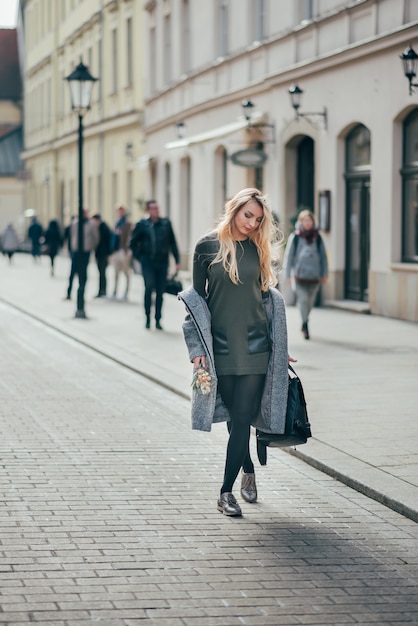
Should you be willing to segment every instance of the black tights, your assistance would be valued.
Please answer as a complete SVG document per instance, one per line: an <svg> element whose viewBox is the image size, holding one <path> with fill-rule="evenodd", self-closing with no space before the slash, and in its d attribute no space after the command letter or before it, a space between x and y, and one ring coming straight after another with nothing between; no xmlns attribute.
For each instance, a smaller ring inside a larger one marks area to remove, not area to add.
<svg viewBox="0 0 418 626"><path fill-rule="evenodd" d="M250 454L250 426L259 409L265 380L265 374L256 374L252 375L221 375L218 379L218 389L222 399L228 410L231 419L228 423L229 438L227 448L224 478L221 493L230 492L242 466L245 473L254 473L254 466Z"/></svg>

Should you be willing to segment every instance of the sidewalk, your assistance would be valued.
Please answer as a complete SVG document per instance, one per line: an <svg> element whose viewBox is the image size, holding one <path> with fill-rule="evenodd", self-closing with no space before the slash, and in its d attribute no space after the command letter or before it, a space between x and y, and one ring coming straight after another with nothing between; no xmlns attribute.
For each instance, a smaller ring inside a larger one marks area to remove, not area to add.
<svg viewBox="0 0 418 626"><path fill-rule="evenodd" d="M311 321L311 341L307 342L301 337L298 313L295 307L288 307L289 351L298 361L296 367L304 385L314 437L304 446L289 451L330 475L412 519L418 522L418 422L417 418L418 342L418 326L407 322L328 309L315 309ZM174 296L165 296L163 319L164 332L145 330L142 303L142 277L133 274L129 302L93 298L98 288L95 264L90 265L86 296L87 320L74 319L76 290L71 302L64 300L70 261L65 257L58 257L55 278L49 276L49 260L44 257L37 266L29 255L18 254L10 267L4 257L0 258L0 300L11 305L97 351L161 384L185 398L190 396L191 369L180 329L185 310ZM109 292L113 285L113 272L108 268ZM284 454L278 450L269 450L270 455Z"/></svg>

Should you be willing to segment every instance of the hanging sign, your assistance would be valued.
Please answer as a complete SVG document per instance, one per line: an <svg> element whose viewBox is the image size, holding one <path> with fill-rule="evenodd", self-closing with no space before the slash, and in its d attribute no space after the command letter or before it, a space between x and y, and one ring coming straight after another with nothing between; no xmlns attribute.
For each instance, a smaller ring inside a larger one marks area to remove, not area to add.
<svg viewBox="0 0 418 626"><path fill-rule="evenodd" d="M260 167L264 164L267 159L267 154L263 151L259 149L244 149L236 152L230 155L231 161L236 165L245 167L254 168Z"/></svg>

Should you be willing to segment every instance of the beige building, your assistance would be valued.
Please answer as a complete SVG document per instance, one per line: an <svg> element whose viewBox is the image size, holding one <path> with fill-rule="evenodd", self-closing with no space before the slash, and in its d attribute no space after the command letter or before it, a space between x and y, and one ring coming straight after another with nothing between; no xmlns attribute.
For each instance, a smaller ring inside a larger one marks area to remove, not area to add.
<svg viewBox="0 0 418 626"><path fill-rule="evenodd" d="M418 1L412 0L152 0L144 2L147 70L145 136L148 167L147 195L156 196L173 220L180 242L185 266L190 267L190 253L197 238L210 228L222 209L224 199L245 186L256 185L268 193L286 235L299 209L306 206L316 211L328 250L331 275L323 298L380 314L418 322L418 92L410 93L399 56L410 44L418 53ZM292 85L304 91L298 113L292 107L289 90Z"/></svg>
<svg viewBox="0 0 418 626"><path fill-rule="evenodd" d="M127 204L133 219L139 218L143 199L143 173L139 167L143 141L142 130L143 107L142 54L142 39L141 35L143 11L141 0L21 0L21 22L23 45L25 97L25 146L24 157L29 178L26 183L25 208L33 208L44 224L54 216L66 225L78 209L78 118L71 110L69 85L65 79L82 60L92 75L99 79L93 88L91 108L83 118L84 131L83 204L93 213L100 212L111 226L115 221L114 205L120 202Z"/></svg>
<svg viewBox="0 0 418 626"><path fill-rule="evenodd" d="M22 84L19 65L17 39L17 33L15 29L0 29L0 233L8 223L12 222L22 236L24 231L23 214L23 174L20 156L23 144L22 129Z"/></svg>

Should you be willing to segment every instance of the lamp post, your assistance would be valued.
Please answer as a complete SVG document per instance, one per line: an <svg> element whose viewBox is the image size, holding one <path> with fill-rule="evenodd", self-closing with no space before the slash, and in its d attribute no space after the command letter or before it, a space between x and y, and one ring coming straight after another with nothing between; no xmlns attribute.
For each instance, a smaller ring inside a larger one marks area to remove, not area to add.
<svg viewBox="0 0 418 626"><path fill-rule="evenodd" d="M416 76L416 70L417 66L418 56L412 47L409 47L404 53L400 55L402 61L404 66L404 73L409 82L409 94L412 95L414 88L418 88L418 84L414 84L412 81Z"/></svg>
<svg viewBox="0 0 418 626"><path fill-rule="evenodd" d="M89 257L89 252L84 252L84 219L83 196L83 117L90 108L90 103L92 91L94 83L97 79L90 74L88 67L84 65L80 58L80 63L66 79L69 85L70 91L72 109L78 116L78 159L79 163L78 180L78 235L77 266L79 285L77 296L77 309L75 315L76 318L86 319L84 307L84 294L87 278L87 268Z"/></svg>

